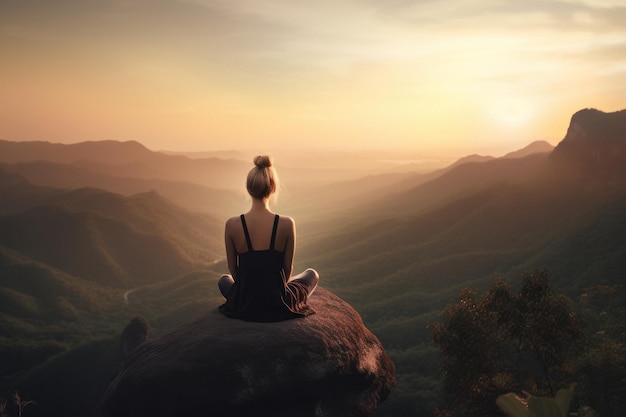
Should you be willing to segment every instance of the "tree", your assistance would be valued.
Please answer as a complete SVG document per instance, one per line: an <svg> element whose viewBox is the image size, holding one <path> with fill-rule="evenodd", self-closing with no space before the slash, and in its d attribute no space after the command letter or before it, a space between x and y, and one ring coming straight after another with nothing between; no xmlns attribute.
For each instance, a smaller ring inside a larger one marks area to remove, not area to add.
<svg viewBox="0 0 626 417"><path fill-rule="evenodd" d="M621 417L626 415L626 364L626 308L623 287L618 285L610 286L597 286L587 288L580 298L579 307L580 314L585 323L585 337L582 343L583 350L575 362L576 379L579 384L577 392L582 404L590 406L602 417Z"/></svg>
<svg viewBox="0 0 626 417"><path fill-rule="evenodd" d="M555 293L548 281L547 271L535 271L523 275L520 289L516 294L502 278L496 278L491 288L480 298L473 289L465 289L459 294L457 302L446 309L441 322L434 323L429 326L433 332L433 340L440 350L443 374L443 394L446 408L437 412L442 416L488 417L502 415L495 402L498 395L508 392L530 391L535 395L554 396L558 389L568 386L573 380L571 363L578 340L582 337L581 323L574 311L572 302L568 297Z"/></svg>

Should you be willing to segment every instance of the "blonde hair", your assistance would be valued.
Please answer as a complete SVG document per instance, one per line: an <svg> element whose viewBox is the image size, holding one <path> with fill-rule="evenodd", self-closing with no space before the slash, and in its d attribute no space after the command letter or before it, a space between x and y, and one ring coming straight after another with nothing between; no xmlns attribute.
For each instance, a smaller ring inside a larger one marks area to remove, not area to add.
<svg viewBox="0 0 626 417"><path fill-rule="evenodd" d="M272 165L272 160L270 156L266 155L257 155L253 161L255 166L248 173L246 186L247 190L251 197L258 199L266 198L276 192L278 187L278 177L276 172Z"/></svg>

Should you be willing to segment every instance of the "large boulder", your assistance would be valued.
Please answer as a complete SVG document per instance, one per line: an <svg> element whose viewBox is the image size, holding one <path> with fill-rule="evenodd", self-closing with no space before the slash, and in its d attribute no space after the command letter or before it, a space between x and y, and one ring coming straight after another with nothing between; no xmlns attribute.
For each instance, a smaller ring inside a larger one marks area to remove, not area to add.
<svg viewBox="0 0 626 417"><path fill-rule="evenodd" d="M248 322L225 317L215 308L196 320L178 327L155 339L142 344L131 353L112 382L101 404L94 412L94 417L189 416L299 416L333 417L371 416L395 385L395 367L378 340L364 325L358 313L348 303L319 286L308 301L317 313L307 317L272 323Z"/></svg>

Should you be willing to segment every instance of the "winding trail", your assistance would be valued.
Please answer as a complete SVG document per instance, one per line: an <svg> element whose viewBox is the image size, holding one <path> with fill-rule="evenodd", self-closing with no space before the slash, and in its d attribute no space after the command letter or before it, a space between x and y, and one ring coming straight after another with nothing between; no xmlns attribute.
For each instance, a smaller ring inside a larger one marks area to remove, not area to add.
<svg viewBox="0 0 626 417"><path fill-rule="evenodd" d="M128 298L130 294L136 290L137 289L133 289L126 291L123 296L125 304L129 305L129 300Z"/></svg>

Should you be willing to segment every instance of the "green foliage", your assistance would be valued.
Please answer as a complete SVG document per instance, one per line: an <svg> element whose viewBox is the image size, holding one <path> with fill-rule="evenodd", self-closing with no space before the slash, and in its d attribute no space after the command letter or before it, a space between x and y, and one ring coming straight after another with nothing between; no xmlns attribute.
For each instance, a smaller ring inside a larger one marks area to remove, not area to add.
<svg viewBox="0 0 626 417"><path fill-rule="evenodd" d="M474 290L466 289L460 294L457 302L446 309L442 322L432 324L434 342L440 349L444 378L443 384L444 400L453 415L484 417L499 415L494 401L500 393L526 389L536 394L553 396L558 388L571 382L573 349L582 336L581 322L574 312L571 300L565 296L556 294L549 284L547 273L542 270L523 275L521 288L516 294L503 279L497 279L482 298Z"/></svg>
<svg viewBox="0 0 626 417"><path fill-rule="evenodd" d="M589 405L603 417L621 417L626 415L626 405L623 400L626 396L626 323L624 319L626 312L623 287L619 286L595 286L587 289L580 298L579 311L585 322L585 338L582 343L584 348L574 364L576 375L576 380L580 383L577 391L581 404Z"/></svg>

